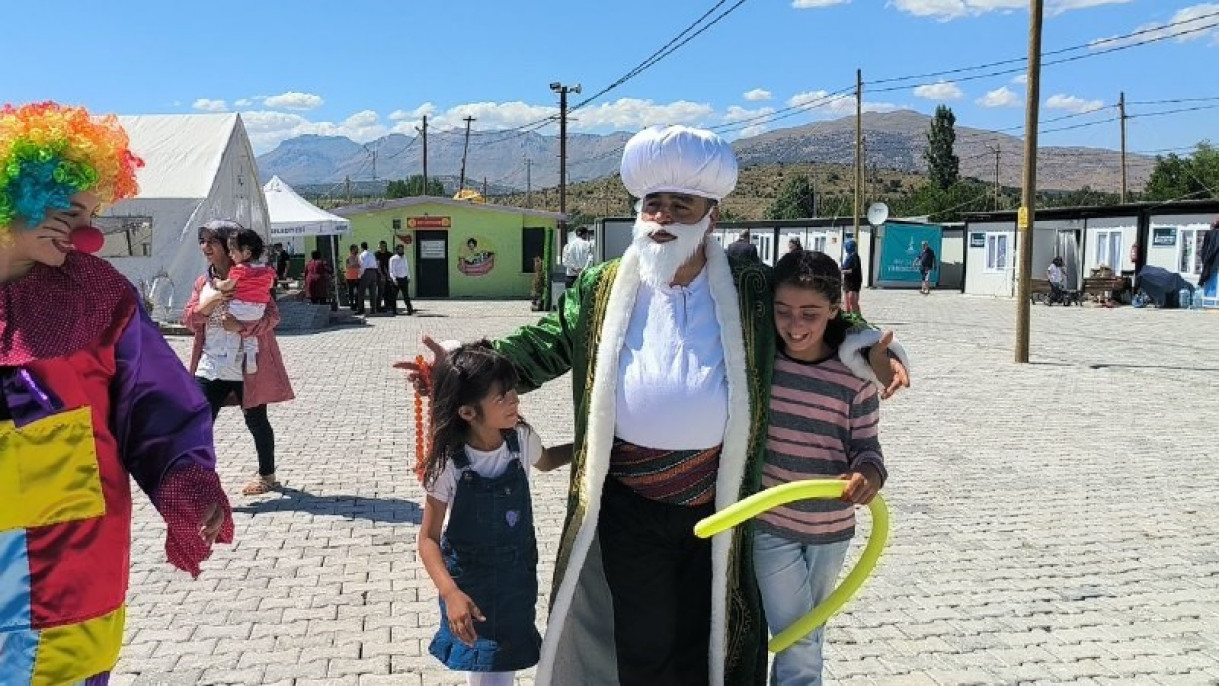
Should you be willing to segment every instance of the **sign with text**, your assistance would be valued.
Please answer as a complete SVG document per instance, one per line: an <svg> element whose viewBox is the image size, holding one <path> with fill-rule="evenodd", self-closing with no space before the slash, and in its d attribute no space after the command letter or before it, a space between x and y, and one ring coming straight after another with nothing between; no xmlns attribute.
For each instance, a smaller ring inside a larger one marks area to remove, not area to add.
<svg viewBox="0 0 1219 686"><path fill-rule="evenodd" d="M444 217L438 216L434 217L430 216L412 217L407 220L407 226L412 229L446 229L451 227L451 218L446 216Z"/></svg>
<svg viewBox="0 0 1219 686"><path fill-rule="evenodd" d="M986 233L970 233L970 248L985 248L986 244Z"/></svg>
<svg viewBox="0 0 1219 686"><path fill-rule="evenodd" d="M899 282L918 283L922 281L919 259L922 251L922 243L926 242L936 256L935 264L930 276L930 282L937 283L939 274L939 258L942 234L942 228L937 225L920 225L893 223L886 223L881 247L879 281L884 282Z"/></svg>
<svg viewBox="0 0 1219 686"><path fill-rule="evenodd" d="M1177 243L1177 230L1174 228L1154 228L1153 233L1152 246L1175 246Z"/></svg>
<svg viewBox="0 0 1219 686"><path fill-rule="evenodd" d="M422 240L419 244L419 255L421 259L445 259L446 255L446 241L442 240Z"/></svg>

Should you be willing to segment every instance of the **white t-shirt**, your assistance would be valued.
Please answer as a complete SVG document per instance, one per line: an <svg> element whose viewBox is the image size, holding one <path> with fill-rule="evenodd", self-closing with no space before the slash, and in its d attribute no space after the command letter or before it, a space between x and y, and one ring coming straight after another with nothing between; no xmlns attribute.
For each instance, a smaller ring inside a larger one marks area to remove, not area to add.
<svg viewBox="0 0 1219 686"><path fill-rule="evenodd" d="M395 279L410 279L409 265L405 257L395 254L389 258L388 267L390 276Z"/></svg>
<svg viewBox="0 0 1219 686"><path fill-rule="evenodd" d="M1047 269L1049 282L1057 284L1065 284L1065 276L1063 270L1055 264L1051 264Z"/></svg>
<svg viewBox="0 0 1219 686"><path fill-rule="evenodd" d="M468 468L484 478L495 478L504 474L515 457L510 451L506 440L500 447L492 451L478 451L467 446L465 450L470 463ZM519 424L516 429L521 450L521 457L527 478L531 466L536 465L543 453L543 445L540 437L529 425ZM428 491L428 495L442 502L451 503L461 470L451 460Z"/></svg>
<svg viewBox="0 0 1219 686"><path fill-rule="evenodd" d="M616 399L616 436L636 445L660 450L703 450L722 444L728 413L728 394L725 361L720 327L705 268L687 287L667 286L658 289L641 282L620 355Z"/></svg>
<svg viewBox="0 0 1219 686"><path fill-rule="evenodd" d="M208 380L235 381L244 381L244 375L240 358L232 356L229 352L239 345L241 335L224 330L222 322L226 308L222 305L218 305L212 311L205 328L204 343L195 375ZM199 299L204 300L217 296L217 292L208 280L201 289Z"/></svg>

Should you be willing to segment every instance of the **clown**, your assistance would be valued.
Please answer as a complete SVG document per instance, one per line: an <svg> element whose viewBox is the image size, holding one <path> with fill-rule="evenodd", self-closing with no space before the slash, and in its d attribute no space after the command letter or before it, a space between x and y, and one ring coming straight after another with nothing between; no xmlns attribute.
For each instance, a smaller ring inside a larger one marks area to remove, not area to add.
<svg viewBox="0 0 1219 686"><path fill-rule="evenodd" d="M719 202L735 188L739 167L729 144L711 132L676 126L648 128L633 137L624 148L620 174L628 192L640 199L632 244L623 257L584 270L561 300L558 311L495 342L495 349L514 363L524 392L571 372L576 427L567 513L556 562L550 613L535 679L538 686L653 686L762 684L766 679L765 630L747 530L738 529L707 542L694 536L697 521L759 490L761 461L766 449L769 395L776 345L770 268L760 263L730 258L711 235L719 218ZM906 364L890 362L878 331L855 331L838 350L855 375L906 378ZM398 366L417 374L420 365L403 361ZM428 339L437 359L446 352Z"/></svg>
<svg viewBox="0 0 1219 686"><path fill-rule="evenodd" d="M93 118L86 110L47 103L0 109L0 684L101 686L107 683L122 642L131 545L131 477L151 499L167 523L166 553L171 564L197 576L215 541L232 542L232 514L216 473L209 408L189 374L141 306L137 292L111 265L82 251L101 248L102 236L88 224L99 206L136 194L135 171L143 163L128 149L128 139L114 117Z"/></svg>

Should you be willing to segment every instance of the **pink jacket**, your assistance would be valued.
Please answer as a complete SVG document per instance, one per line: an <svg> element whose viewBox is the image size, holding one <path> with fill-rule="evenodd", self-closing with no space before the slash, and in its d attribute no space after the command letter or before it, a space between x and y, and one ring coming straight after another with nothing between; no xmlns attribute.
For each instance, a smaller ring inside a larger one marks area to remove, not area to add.
<svg viewBox="0 0 1219 686"><path fill-rule="evenodd" d="M277 304L273 300L267 303L265 313L260 321L243 324L242 336L256 338L259 345L257 372L244 374L243 409L248 409L262 405L292 400L295 396L273 331L280 321ZM204 344L207 316L196 311L202 289L208 278L206 274L199 277L195 283L191 296L184 310L183 324L195 334L190 366L192 374L196 372ZM235 398L230 398L228 404L235 404Z"/></svg>

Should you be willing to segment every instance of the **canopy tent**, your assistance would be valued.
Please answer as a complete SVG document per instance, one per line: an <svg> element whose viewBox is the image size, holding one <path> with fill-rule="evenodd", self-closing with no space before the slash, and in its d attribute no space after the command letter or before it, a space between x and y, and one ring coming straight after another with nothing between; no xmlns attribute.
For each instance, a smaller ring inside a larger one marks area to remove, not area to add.
<svg viewBox="0 0 1219 686"><path fill-rule="evenodd" d="M110 262L142 291L157 320L178 320L196 279L207 267L198 247L197 228L211 219L231 219L269 239L269 220L265 198L259 185L255 158L241 118L236 114L198 115L128 116L119 118L130 137L131 149L147 163L138 173L139 195L108 208L95 224L105 232L105 244L98 254Z"/></svg>
<svg viewBox="0 0 1219 686"><path fill-rule="evenodd" d="M278 176L274 176L263 188L270 218L270 234L272 243L287 239L309 236L330 236L350 233L350 222L346 219L325 211L308 202Z"/></svg>

